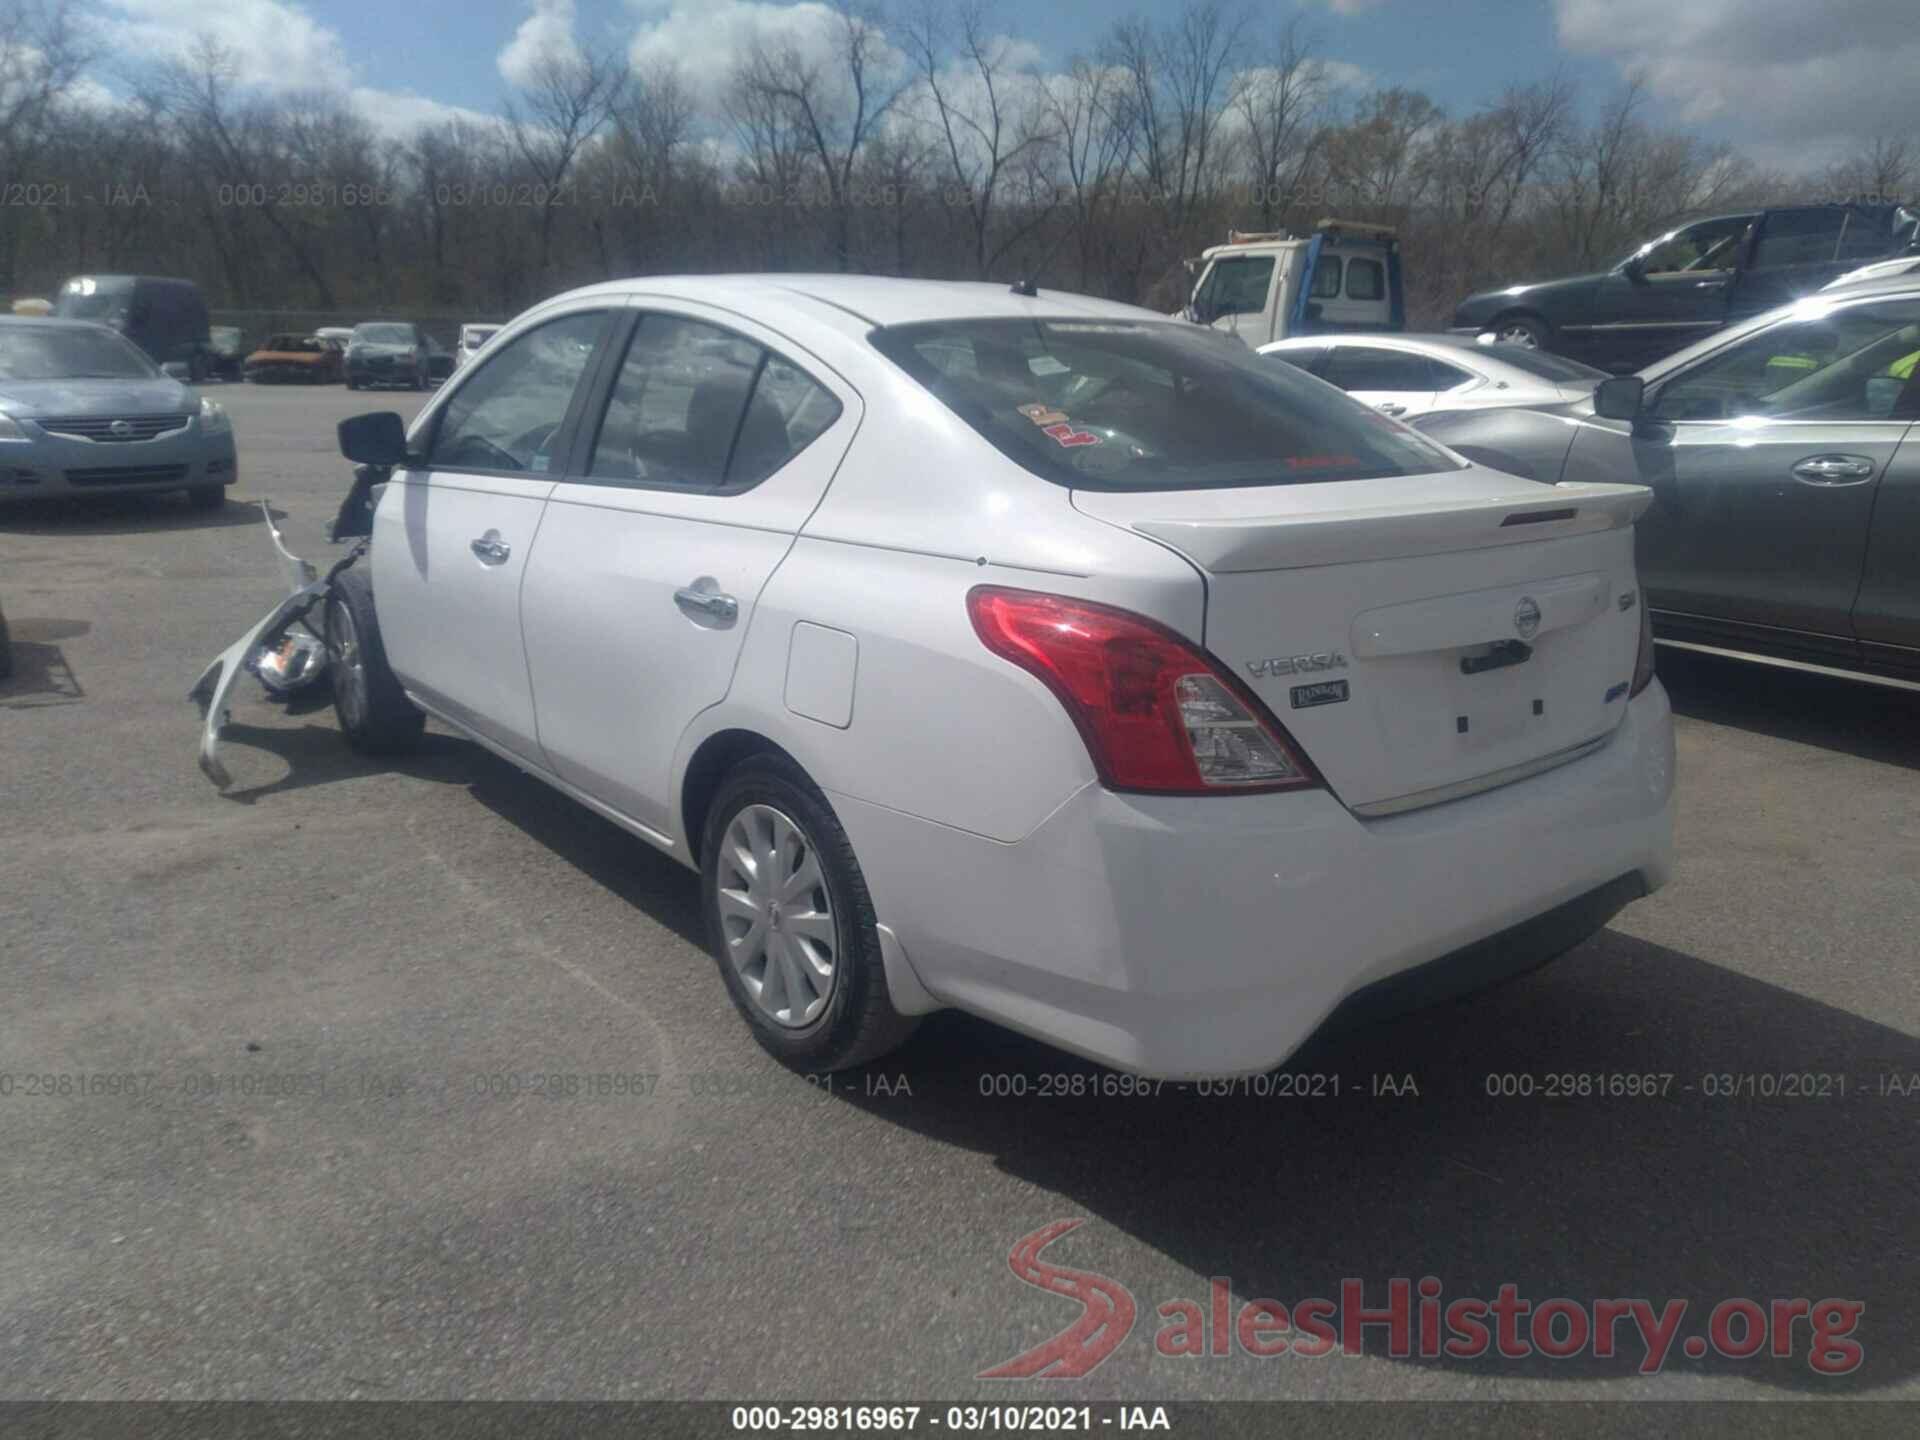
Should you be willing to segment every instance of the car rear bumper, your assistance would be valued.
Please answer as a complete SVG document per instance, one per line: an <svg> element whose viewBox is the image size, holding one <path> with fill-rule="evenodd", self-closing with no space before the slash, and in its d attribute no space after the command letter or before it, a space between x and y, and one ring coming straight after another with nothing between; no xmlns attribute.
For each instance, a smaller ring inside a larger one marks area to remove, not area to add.
<svg viewBox="0 0 1920 1440"><path fill-rule="evenodd" d="M1540 964L1576 944L1631 898L1662 886L1671 872L1674 757L1670 708L1658 682L1632 702L1609 744L1589 756L1494 791L1381 820L1359 820L1327 792L1202 799L1120 795L1091 785L1077 792L1028 838L1009 845L833 795L866 874L879 918L897 935L918 978L932 996L1119 1069L1176 1079L1255 1073L1279 1064L1351 998L1354 1010L1431 999Z"/></svg>

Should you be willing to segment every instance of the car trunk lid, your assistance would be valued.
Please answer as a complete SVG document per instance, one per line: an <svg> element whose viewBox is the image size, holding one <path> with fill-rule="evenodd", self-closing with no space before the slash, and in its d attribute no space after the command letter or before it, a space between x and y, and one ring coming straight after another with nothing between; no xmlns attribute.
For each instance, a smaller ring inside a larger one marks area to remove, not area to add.
<svg viewBox="0 0 1920 1440"><path fill-rule="evenodd" d="M1446 474L1273 487L1128 493L1076 490L1073 503L1084 512L1148 537L1186 556L1204 575L1208 590L1204 644L1267 703L1345 803L1363 815L1387 815L1517 780L1583 753L1610 733L1623 714L1639 636L1631 525L1651 498L1637 485L1543 486L1477 468Z"/></svg>

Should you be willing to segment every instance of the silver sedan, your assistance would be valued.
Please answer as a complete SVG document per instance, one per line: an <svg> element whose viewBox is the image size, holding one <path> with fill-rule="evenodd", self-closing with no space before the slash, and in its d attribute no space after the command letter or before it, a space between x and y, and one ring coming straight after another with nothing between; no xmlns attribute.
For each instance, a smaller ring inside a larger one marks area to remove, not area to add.
<svg viewBox="0 0 1920 1440"><path fill-rule="evenodd" d="M1260 346L1259 353L1295 365L1389 415L1405 418L1438 411L1561 404L1585 398L1606 375L1604 371L1540 350L1452 335L1383 333L1304 336Z"/></svg>

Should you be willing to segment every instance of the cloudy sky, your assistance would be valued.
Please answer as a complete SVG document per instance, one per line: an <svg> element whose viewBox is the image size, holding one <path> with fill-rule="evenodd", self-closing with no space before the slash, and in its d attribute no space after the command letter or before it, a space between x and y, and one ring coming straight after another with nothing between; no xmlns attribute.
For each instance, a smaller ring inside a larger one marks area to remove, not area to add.
<svg viewBox="0 0 1920 1440"><path fill-rule="evenodd" d="M1816 165L1874 136L1920 133L1920 33L1912 0L1336 0L1258 0L1254 12L1272 27L1297 10L1310 16L1322 55L1385 83L1419 87L1452 110L1466 111L1510 81L1529 81L1560 67L1595 101L1632 71L1644 75L1661 117L1740 144L1758 160L1791 168ZM752 0L310 0L93 0L108 65L125 67L188 44L196 33L211 31L241 57L248 76L266 85L326 85L350 92L390 129L454 109L495 111L528 58L547 46L623 46L637 57L672 56L698 85L715 85L755 28L804 35L821 22L817 4ZM1090 49L1117 14L1169 17L1178 0L1114 4L1088 0L1002 1L1003 28L1042 66Z"/></svg>

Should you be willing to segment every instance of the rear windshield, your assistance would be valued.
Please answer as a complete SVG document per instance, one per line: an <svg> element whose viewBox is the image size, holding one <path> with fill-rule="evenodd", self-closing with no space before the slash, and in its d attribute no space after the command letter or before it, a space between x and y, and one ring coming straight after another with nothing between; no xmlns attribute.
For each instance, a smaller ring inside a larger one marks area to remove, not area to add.
<svg viewBox="0 0 1920 1440"><path fill-rule="evenodd" d="M1595 382L1607 378L1607 372L1567 358L1512 344L1494 344L1481 347L1488 355L1506 365L1554 383L1576 384L1582 382Z"/></svg>
<svg viewBox="0 0 1920 1440"><path fill-rule="evenodd" d="M0 326L0 379L17 381L80 378L142 378L156 373L142 354L114 333L89 327L46 327Z"/></svg>
<svg viewBox="0 0 1920 1440"><path fill-rule="evenodd" d="M99 279L79 277L67 282L53 304L53 314L60 317L101 321L124 317L129 307L133 290L132 281L125 277Z"/></svg>
<svg viewBox="0 0 1920 1440"><path fill-rule="evenodd" d="M368 323L358 326L353 333L353 338L360 341L383 344L410 345L415 342L411 326L401 323Z"/></svg>
<svg viewBox="0 0 1920 1440"><path fill-rule="evenodd" d="M1287 365L1272 365L1232 336L1177 322L996 319L935 322L877 329L870 341L1004 454L1041 477L1074 488L1139 491L1278 485L1410 475L1461 468L1447 454L1411 431Z"/></svg>

